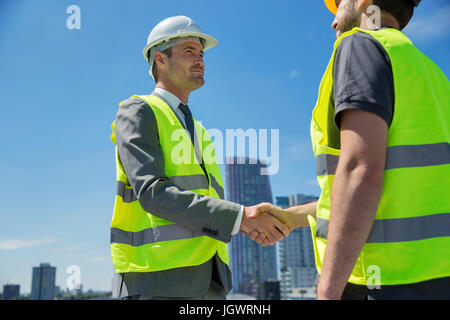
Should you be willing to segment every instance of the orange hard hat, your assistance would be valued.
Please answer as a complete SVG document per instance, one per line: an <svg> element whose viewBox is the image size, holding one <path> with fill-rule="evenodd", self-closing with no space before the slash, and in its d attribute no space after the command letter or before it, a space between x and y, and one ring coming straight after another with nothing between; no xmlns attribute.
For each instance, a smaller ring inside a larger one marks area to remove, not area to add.
<svg viewBox="0 0 450 320"><path fill-rule="evenodd" d="M338 9L336 4L336 0L324 0L327 7L335 16L336 14ZM414 4L415 8L416 7L420 4L421 0L411 0Z"/></svg>
<svg viewBox="0 0 450 320"><path fill-rule="evenodd" d="M337 9L336 1L334 0L324 0L327 7L333 14L336 14L338 7Z"/></svg>

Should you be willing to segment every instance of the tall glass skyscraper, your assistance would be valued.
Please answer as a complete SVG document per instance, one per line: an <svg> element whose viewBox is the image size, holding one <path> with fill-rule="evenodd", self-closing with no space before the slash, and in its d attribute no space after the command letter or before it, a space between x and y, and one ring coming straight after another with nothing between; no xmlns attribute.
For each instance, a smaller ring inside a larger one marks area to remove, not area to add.
<svg viewBox="0 0 450 320"><path fill-rule="evenodd" d="M31 293L30 300L53 300L55 296L55 287L56 267L52 267L49 263L41 263L39 267L33 267L32 278L32 288Z"/></svg>
<svg viewBox="0 0 450 320"><path fill-rule="evenodd" d="M252 280L260 281L277 280L277 266L275 246L263 247L240 233L232 237L230 251L230 263L233 281L233 293L241 293L242 285L247 283ZM266 167L264 163L246 158L227 159L226 170L226 199L247 206L252 206L264 202L272 202L272 194L268 175L261 175L261 169Z"/></svg>

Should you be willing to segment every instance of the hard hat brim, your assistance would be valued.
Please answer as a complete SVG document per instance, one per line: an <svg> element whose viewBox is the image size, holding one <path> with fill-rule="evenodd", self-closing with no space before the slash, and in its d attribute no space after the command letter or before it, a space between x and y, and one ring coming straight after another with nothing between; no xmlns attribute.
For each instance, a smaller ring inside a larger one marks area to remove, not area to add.
<svg viewBox="0 0 450 320"><path fill-rule="evenodd" d="M336 5L336 1L334 0L324 0L327 7L335 16L336 14L338 9Z"/></svg>
<svg viewBox="0 0 450 320"><path fill-rule="evenodd" d="M184 37L188 37L193 36L198 37L204 40L204 44L203 51L205 51L217 45L218 41L213 37L209 35L203 33L193 32L184 32L186 33L181 33L173 35L169 37L165 37L162 39L149 44L143 49L143 54L146 60L148 61L148 53L152 47L153 47L163 42L163 41L167 41L174 38Z"/></svg>

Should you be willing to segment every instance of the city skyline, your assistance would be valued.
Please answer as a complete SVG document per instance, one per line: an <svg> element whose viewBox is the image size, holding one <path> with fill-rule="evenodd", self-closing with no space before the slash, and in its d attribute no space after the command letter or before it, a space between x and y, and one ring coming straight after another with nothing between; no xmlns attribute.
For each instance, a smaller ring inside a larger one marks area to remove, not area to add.
<svg viewBox="0 0 450 320"><path fill-rule="evenodd" d="M32 267L46 261L57 268L56 285L65 289L72 274L71 267L78 266L83 290L110 291L114 273L110 255L109 234L116 189L114 154L114 146L110 140L111 128L119 103L134 94L151 93L154 83L148 74L148 65L141 53L149 32L156 23L169 16L184 15L192 17L204 31L218 39L219 45L205 53L205 85L190 96L189 105L194 116L208 129L216 129L224 134L228 128L257 131L279 129L279 171L269 177L273 197L300 193L317 196L320 192L315 175L315 162L309 135L311 113L317 98L319 84L332 52L335 34L330 26L334 18L321 1L302 2L297 0L248 2L234 0L226 2L196 1L194 5L188 2L170 1L161 6L155 1L134 1L132 6L124 1L47 1L25 1L3 0L0 4L0 68L7 77L0 78L0 87L3 106L0 147L3 153L0 159L6 184L0 186L3 201L0 210L0 285L19 284L21 294L31 294ZM449 76L450 70L448 51L450 20L450 5L447 0L422 1L405 34ZM70 14L66 10L75 3L81 11L80 29L70 29L67 24ZM224 180L226 164L220 166Z"/></svg>

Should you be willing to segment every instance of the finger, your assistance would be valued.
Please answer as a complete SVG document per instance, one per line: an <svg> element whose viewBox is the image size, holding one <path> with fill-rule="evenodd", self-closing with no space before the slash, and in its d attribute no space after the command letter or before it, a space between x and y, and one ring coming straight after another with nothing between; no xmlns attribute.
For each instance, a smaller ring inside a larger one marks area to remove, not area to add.
<svg viewBox="0 0 450 320"><path fill-rule="evenodd" d="M248 212L247 214L248 218L252 219L256 218L262 214L260 213L264 212L257 206L252 206L254 207L248 207Z"/></svg>
<svg viewBox="0 0 450 320"><path fill-rule="evenodd" d="M279 232L283 234L284 238L285 237L289 236L290 232L289 226L288 228L285 224L284 224L278 220L277 219L274 223L275 227Z"/></svg>
<svg viewBox="0 0 450 320"><path fill-rule="evenodd" d="M284 237L284 234L280 231L278 230L276 226L272 226L274 227L270 230L270 232L272 236L275 240L275 242L281 241Z"/></svg>
<svg viewBox="0 0 450 320"><path fill-rule="evenodd" d="M271 243L266 237L264 240L260 245L264 247L268 247L266 246L271 245Z"/></svg>
<svg viewBox="0 0 450 320"><path fill-rule="evenodd" d="M258 231L261 233L265 233L267 239L270 243L274 243L277 242L277 237L274 236L274 234L279 233L275 228L270 222L270 219L269 221L265 221L260 227L262 229ZM281 233L280 236L281 238Z"/></svg>
<svg viewBox="0 0 450 320"><path fill-rule="evenodd" d="M267 212L271 208L272 204L268 203L261 203L259 204L252 207L251 206L252 210L250 213L250 217L252 218L255 218L259 216L263 213Z"/></svg>
<svg viewBox="0 0 450 320"><path fill-rule="evenodd" d="M278 241L276 235L275 237L275 232L273 230L269 230L267 233L266 238L267 236L268 241L272 244L276 243Z"/></svg>
<svg viewBox="0 0 450 320"><path fill-rule="evenodd" d="M255 241L259 244L262 244L266 238L266 235L263 233L259 233L259 234Z"/></svg>
<svg viewBox="0 0 450 320"><path fill-rule="evenodd" d="M252 219L258 217L259 213L258 210L251 210L248 215L249 218Z"/></svg>
<svg viewBox="0 0 450 320"><path fill-rule="evenodd" d="M246 232L242 230L241 229L241 234L244 236L248 233Z"/></svg>
<svg viewBox="0 0 450 320"><path fill-rule="evenodd" d="M283 238L282 234L277 231L273 231L269 234L271 234L271 239L272 245L282 240Z"/></svg>
<svg viewBox="0 0 450 320"><path fill-rule="evenodd" d="M259 235L259 232L255 230L254 230L248 234L248 237L252 240L256 240Z"/></svg>
<svg viewBox="0 0 450 320"><path fill-rule="evenodd" d="M271 222L272 225L271 226L272 228L270 229L272 234L277 240L277 242L281 240L285 237L289 235L290 232L288 227L277 219L272 217Z"/></svg>

